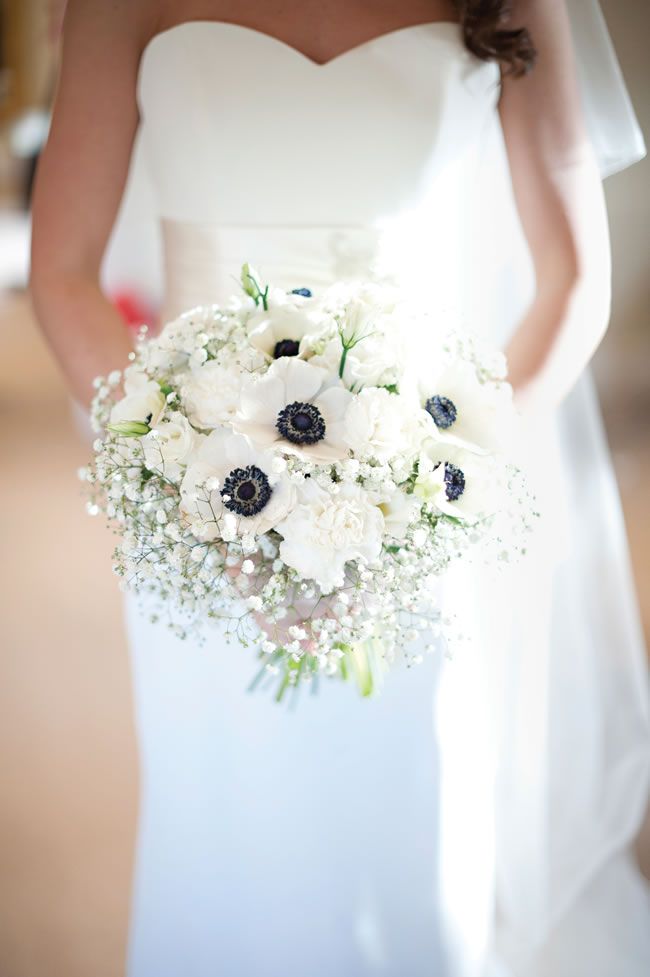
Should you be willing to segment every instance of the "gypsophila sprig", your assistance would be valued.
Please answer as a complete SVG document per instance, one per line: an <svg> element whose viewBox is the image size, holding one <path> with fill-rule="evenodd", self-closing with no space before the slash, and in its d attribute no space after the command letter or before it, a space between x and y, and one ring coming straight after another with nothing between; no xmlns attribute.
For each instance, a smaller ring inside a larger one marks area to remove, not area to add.
<svg viewBox="0 0 650 977"><path fill-rule="evenodd" d="M400 658L415 664L451 625L440 613L437 584L452 560L478 558L497 563L520 555L535 514L524 480L507 456L515 415L503 357L465 332L448 329L392 286L364 282L336 284L318 296L299 284L291 293L261 283L259 274L247 264L242 268L242 292L224 304L193 308L165 326L155 338L142 331L129 367L96 380L91 415L97 436L94 462L79 473L88 486L88 512L104 512L120 534L113 567L125 586L157 595L161 614L181 637L218 618L236 641L256 647L261 660L260 676L277 676L277 699L290 687L319 676L355 679L363 695L371 694L389 665ZM172 609L183 612L183 626L173 619Z"/></svg>

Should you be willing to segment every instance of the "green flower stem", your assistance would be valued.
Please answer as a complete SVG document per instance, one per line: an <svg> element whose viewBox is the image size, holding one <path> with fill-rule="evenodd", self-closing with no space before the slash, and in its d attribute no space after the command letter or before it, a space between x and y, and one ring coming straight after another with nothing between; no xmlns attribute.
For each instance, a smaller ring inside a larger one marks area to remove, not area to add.
<svg viewBox="0 0 650 977"><path fill-rule="evenodd" d="M342 346L342 352L340 360L338 374L340 379L344 379L343 378L348 352L365 339L373 335L375 331L359 336L354 334L346 341L343 329L339 323L339 336Z"/></svg>
<svg viewBox="0 0 650 977"><path fill-rule="evenodd" d="M338 374L340 379L343 379L345 368L348 350L349 347L343 343L343 349L340 361Z"/></svg>
<svg viewBox="0 0 650 977"><path fill-rule="evenodd" d="M291 681L293 673L296 675L296 681L298 681L304 664L304 657L297 662L290 658L286 663L285 668L285 673L275 697L275 701L280 703Z"/></svg>
<svg viewBox="0 0 650 977"><path fill-rule="evenodd" d="M374 682L370 659L366 648L362 646L358 646L350 650L349 656L356 680L359 691L363 697L367 697L371 696L374 690Z"/></svg>

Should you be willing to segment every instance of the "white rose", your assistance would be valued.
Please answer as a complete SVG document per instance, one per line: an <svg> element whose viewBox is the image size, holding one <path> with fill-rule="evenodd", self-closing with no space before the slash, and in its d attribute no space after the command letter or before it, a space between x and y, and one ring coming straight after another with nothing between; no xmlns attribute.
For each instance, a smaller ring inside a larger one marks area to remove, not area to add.
<svg viewBox="0 0 650 977"><path fill-rule="evenodd" d="M157 382L149 379L147 375L141 372L127 370L125 374L125 396L112 407L110 418L110 424L132 421L143 423L153 426L157 423L165 407L166 399Z"/></svg>
<svg viewBox="0 0 650 977"><path fill-rule="evenodd" d="M275 527L284 538L280 546L280 558L299 573L302 578L313 579L325 593L344 583L344 570L346 562L360 558L370 561L376 558L381 551L384 516L360 485L343 484L336 495L332 495L312 480L306 480L299 489L297 505L287 518Z"/></svg>
<svg viewBox="0 0 650 977"><path fill-rule="evenodd" d="M418 450L423 439L425 428L425 416L419 405L398 394L391 393L385 389L368 387L362 390L353 400L347 410L344 422L344 440L359 458L373 457L384 462L396 456L411 458Z"/></svg>
<svg viewBox="0 0 650 977"><path fill-rule="evenodd" d="M185 416L175 411L165 416L142 440L146 464L150 470L160 472L173 481L178 479L184 466L189 462L202 437L194 431Z"/></svg>
<svg viewBox="0 0 650 977"><path fill-rule="evenodd" d="M230 368L221 364L214 359L185 374L180 381L180 395L190 420L196 427L209 429L217 427L231 419L238 406L241 387L241 376L236 367Z"/></svg>

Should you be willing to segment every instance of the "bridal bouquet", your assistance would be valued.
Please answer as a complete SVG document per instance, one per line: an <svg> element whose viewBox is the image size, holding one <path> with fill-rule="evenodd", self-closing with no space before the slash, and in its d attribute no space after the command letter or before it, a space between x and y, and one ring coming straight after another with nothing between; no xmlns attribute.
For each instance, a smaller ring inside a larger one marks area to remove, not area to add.
<svg viewBox="0 0 650 977"><path fill-rule="evenodd" d="M97 433L94 462L81 473L90 486L89 512L105 511L120 535L114 568L129 586L157 594L161 609L181 636L205 619L223 618L227 632L245 645L256 644L263 663L259 675L277 675L279 699L288 687L317 676L355 676L364 695L372 691L382 670L399 656L416 662L444 624L436 598L437 582L452 559L463 558L490 541L489 560L508 558L521 547L531 503L518 472L503 455L514 413L502 355L447 327L392 286L372 283L338 283L315 297L305 287L289 292L262 285L254 269L243 266L241 293L226 304L194 308L166 325L154 339L142 334L127 371L96 379L92 416Z"/></svg>

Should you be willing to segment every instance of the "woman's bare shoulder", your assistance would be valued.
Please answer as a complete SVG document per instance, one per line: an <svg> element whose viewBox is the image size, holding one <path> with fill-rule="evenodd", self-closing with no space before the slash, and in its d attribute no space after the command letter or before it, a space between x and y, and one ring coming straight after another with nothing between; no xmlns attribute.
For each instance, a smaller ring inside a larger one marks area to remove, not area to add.
<svg viewBox="0 0 650 977"><path fill-rule="evenodd" d="M240 0L185 0L181 3L176 0L141 0L143 25L146 36L145 43L158 33L188 21L231 21L254 22L258 12L262 13L266 2L252 0L243 7Z"/></svg>

